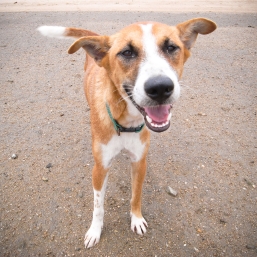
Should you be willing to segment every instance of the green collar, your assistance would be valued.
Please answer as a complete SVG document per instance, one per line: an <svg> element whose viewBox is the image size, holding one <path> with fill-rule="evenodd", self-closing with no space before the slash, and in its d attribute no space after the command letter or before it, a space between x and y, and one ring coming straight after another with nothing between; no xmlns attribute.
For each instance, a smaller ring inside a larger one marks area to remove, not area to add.
<svg viewBox="0 0 257 257"><path fill-rule="evenodd" d="M120 132L132 132L139 133L144 127L145 123L144 123L137 127L134 127L126 128L122 126L114 119L110 110L110 108L108 104L106 102L106 108L109 116L111 120L118 135L119 136L120 136Z"/></svg>

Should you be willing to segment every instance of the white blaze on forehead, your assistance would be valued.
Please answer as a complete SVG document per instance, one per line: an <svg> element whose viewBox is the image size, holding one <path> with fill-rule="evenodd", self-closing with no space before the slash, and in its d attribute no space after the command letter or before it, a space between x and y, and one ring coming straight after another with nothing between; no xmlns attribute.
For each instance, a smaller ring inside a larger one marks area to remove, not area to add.
<svg viewBox="0 0 257 257"><path fill-rule="evenodd" d="M144 33L142 38L144 57L139 67L139 72L136 81L133 94L136 103L140 105L144 100L148 98L146 94L144 89L144 85L147 80L152 77L159 76L167 76L173 81L174 85L174 91L172 95L173 100L177 100L179 96L180 92L180 87L178 82L178 78L176 73L167 60L158 52L158 48L154 34L152 32L152 24L148 24L144 25L139 25Z"/></svg>

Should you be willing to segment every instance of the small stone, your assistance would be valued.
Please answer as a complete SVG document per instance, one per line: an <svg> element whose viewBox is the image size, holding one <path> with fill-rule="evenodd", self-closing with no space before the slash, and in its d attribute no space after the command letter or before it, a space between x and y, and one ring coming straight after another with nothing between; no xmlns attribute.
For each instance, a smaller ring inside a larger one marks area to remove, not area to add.
<svg viewBox="0 0 257 257"><path fill-rule="evenodd" d="M42 180L46 182L48 181L48 178L44 177L42 177Z"/></svg>
<svg viewBox="0 0 257 257"><path fill-rule="evenodd" d="M257 247L257 246L251 245L246 245L246 248L252 250L256 249Z"/></svg>
<svg viewBox="0 0 257 257"><path fill-rule="evenodd" d="M79 198L82 198L83 196L83 192L79 192L78 195Z"/></svg>
<svg viewBox="0 0 257 257"><path fill-rule="evenodd" d="M198 112L198 116L207 116L207 114L203 113L200 112L199 114Z"/></svg>
<svg viewBox="0 0 257 257"><path fill-rule="evenodd" d="M252 186L252 183L248 180L245 178L244 177L244 181L248 184L246 185Z"/></svg>
<svg viewBox="0 0 257 257"><path fill-rule="evenodd" d="M72 192L71 188L66 188L65 191L67 193L71 193Z"/></svg>
<svg viewBox="0 0 257 257"><path fill-rule="evenodd" d="M13 159L17 159L18 157L18 155L16 154L12 154L11 158Z"/></svg>
<svg viewBox="0 0 257 257"><path fill-rule="evenodd" d="M169 186L168 185L167 192L167 193L173 196L177 196L177 191L173 189Z"/></svg>
<svg viewBox="0 0 257 257"><path fill-rule="evenodd" d="M46 165L46 168L50 169L50 168L54 166L50 163Z"/></svg>
<svg viewBox="0 0 257 257"><path fill-rule="evenodd" d="M220 223L222 224L226 224L227 223L224 219L220 219Z"/></svg>
<svg viewBox="0 0 257 257"><path fill-rule="evenodd" d="M194 249L196 252L199 252L199 248L198 250L195 246Z"/></svg>

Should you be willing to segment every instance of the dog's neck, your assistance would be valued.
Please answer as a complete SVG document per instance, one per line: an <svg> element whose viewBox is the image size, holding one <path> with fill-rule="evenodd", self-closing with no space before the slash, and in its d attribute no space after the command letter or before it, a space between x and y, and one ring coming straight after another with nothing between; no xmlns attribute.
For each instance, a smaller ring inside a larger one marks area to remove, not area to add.
<svg viewBox="0 0 257 257"><path fill-rule="evenodd" d="M108 90L106 102L110 107L111 112L115 120L121 125L128 128L131 127L136 127L144 123L144 121L143 117L133 104L130 99L126 98L124 100L124 97L111 80L110 80L106 83L110 83L110 86L106 87L107 91Z"/></svg>

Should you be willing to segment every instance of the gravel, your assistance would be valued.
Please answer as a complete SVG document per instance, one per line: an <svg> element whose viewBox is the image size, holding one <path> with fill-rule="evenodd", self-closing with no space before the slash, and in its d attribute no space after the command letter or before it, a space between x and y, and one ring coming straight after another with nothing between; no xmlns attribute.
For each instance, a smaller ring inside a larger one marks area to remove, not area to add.
<svg viewBox="0 0 257 257"><path fill-rule="evenodd" d="M256 134L256 103L257 97L256 76L257 72L256 57L257 19L256 14L210 13L166 13L74 12L30 12L26 13L1 13L0 17L1 119L0 131L1 135L0 154L1 169L0 206L1 219L0 226L0 256L171 256L175 257L200 256L252 257L257 255L256 182L257 145ZM91 141L88 106L85 100L82 83L84 55L82 50L73 55L68 55L67 50L72 41L43 38L35 30L40 24L81 27L105 34L112 34L126 25L136 21L151 20L174 24L197 16L203 16L214 20L218 25L218 30L212 34L199 37L186 64L182 81L181 99L174 107L170 130L160 134L152 133L146 181L144 185L142 210L149 227L145 236L137 236L130 229L130 202L131 194L130 167L127 156L122 154L116 158L111 168L105 203L105 218L101 241L94 249L84 250L84 236L91 223L93 204L93 194L91 180L91 172L94 161L91 151ZM175 198L167 194L167 188L171 184L179 193ZM14 160L10 158L10 152L20 156ZM54 172L47 173L45 169L54 169ZM50 161L55 166L46 168Z"/></svg>

